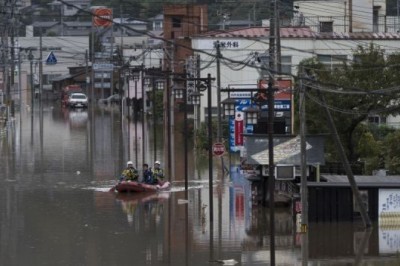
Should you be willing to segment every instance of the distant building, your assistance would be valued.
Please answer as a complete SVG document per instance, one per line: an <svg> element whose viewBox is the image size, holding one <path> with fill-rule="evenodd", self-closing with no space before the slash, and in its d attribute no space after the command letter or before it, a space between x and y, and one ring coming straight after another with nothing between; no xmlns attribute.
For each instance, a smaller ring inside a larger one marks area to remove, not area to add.
<svg viewBox="0 0 400 266"><path fill-rule="evenodd" d="M138 20L130 18L114 18L113 21L114 21L113 28L114 32L114 36L140 36L146 34L148 30L148 24L146 21Z"/></svg>
<svg viewBox="0 0 400 266"><path fill-rule="evenodd" d="M163 30L163 26L164 16L163 14L160 14L152 18L150 18L150 19L152 26L152 30L155 31L159 31Z"/></svg>
<svg viewBox="0 0 400 266"><path fill-rule="evenodd" d="M255 26L255 25L254 21L250 20L227 20L225 21L219 22L217 25L220 30L232 29L239 28L250 27Z"/></svg>
<svg viewBox="0 0 400 266"><path fill-rule="evenodd" d="M394 22L392 17L386 17L386 1L382 0L372 1L365 1L361 0L349 1L340 0L328 1L323 1L315 0L313 1L296 1L292 4L297 12L295 18L293 26L309 26L313 31L320 32L393 32L394 28Z"/></svg>
<svg viewBox="0 0 400 266"><path fill-rule="evenodd" d="M90 6L90 0L66 0L62 2L57 0L53 0L53 1L48 4L48 5L52 6L52 10L60 10L60 15L66 17L68 17L76 15L79 11L83 10L87 10Z"/></svg>

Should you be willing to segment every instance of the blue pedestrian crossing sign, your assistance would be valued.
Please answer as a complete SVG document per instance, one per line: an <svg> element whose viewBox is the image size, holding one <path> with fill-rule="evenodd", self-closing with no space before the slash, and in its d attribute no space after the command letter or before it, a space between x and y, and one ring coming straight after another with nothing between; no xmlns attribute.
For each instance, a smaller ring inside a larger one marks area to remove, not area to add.
<svg viewBox="0 0 400 266"><path fill-rule="evenodd" d="M53 65L57 63L57 59L54 54L53 52L50 52L48 56L47 55L46 64L51 65Z"/></svg>

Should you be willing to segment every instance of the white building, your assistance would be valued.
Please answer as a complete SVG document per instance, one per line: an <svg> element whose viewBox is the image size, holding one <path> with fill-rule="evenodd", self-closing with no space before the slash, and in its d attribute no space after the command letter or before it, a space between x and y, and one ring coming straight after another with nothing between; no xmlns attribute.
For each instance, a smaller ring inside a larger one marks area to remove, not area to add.
<svg viewBox="0 0 400 266"><path fill-rule="evenodd" d="M355 0L351 1L343 0L322 1L314 0L312 1L295 1L293 4L297 13L295 24L294 26L310 26L314 31L321 32L381 32L386 31L384 27L388 24L386 20L386 1L380 0Z"/></svg>
<svg viewBox="0 0 400 266"><path fill-rule="evenodd" d="M216 55L215 42L219 41L221 45L221 77L220 75L221 88L225 88L236 84L252 84L255 88L257 85L257 80L260 79L260 64L257 59L268 57L269 41L269 28L263 27L255 27L251 28L230 30L222 32L213 32L200 36L193 37L192 42L193 48L200 57L200 70L202 78L206 77L209 72L213 78L217 76L216 65ZM342 63L345 60L352 60L352 54L358 45L363 45L368 46L371 42L383 49L385 53L389 54L399 51L400 47L400 34L396 33L378 33L366 32L344 33L335 33L315 32L307 27L290 27L280 29L281 45L281 55L282 71L289 75L297 75L297 67L302 60L310 57L317 56L321 62L331 66ZM200 118L203 122L207 103L207 98L205 95L201 100ZM214 111L217 102L216 89L212 89ZM227 94L223 93L221 99L227 98ZM202 93L207 95L207 91ZM214 88L216 84L214 81Z"/></svg>

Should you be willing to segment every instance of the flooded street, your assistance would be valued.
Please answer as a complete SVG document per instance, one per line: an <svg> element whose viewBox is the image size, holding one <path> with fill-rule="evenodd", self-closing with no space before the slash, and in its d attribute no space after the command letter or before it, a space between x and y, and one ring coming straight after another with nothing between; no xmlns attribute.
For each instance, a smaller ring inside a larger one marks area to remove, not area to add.
<svg viewBox="0 0 400 266"><path fill-rule="evenodd" d="M149 138L146 143L142 143L142 123L121 119L118 107L105 107L94 110L72 110L60 108L57 102L43 104L43 110L22 110L21 114L17 112L14 125L0 141L0 225L0 265L12 266L17 265L108 265L221 265L216 261L221 260L238 265L270 265L270 253L269 210L251 203L251 186L248 180L242 177L235 166L231 166L231 176L221 176L215 163L213 203L214 221L209 221L208 165L203 163L207 158L197 158L198 164L190 168L189 187L186 199L183 178L172 178L172 191L149 194L128 195L109 192L128 159L141 166L144 160L152 165L155 157L162 158L162 132L157 133L157 145L153 145L153 138ZM352 224L310 224L308 237L305 241L296 231L296 224L291 208L275 208L275 247L276 265L400 265L396 252L400 244L400 231L396 228L379 229L375 224L371 232L365 232L359 226ZM148 153L143 154L143 146Z"/></svg>

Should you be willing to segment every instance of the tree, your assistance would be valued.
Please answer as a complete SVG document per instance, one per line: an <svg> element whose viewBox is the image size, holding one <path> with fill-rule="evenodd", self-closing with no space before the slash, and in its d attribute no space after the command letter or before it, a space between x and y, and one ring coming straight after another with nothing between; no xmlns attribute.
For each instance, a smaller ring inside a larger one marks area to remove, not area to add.
<svg viewBox="0 0 400 266"><path fill-rule="evenodd" d="M394 87L400 85L400 80L396 72L398 73L400 58L399 54L394 54L386 58L383 50L371 44L367 47L358 46L353 55L353 61L350 62L346 61L332 70L328 69L315 58L304 60L301 64L306 72L307 98L306 110L307 114L307 127L310 133L316 133L329 132L327 125L325 116L321 116L321 109L322 107L317 94L318 90L325 95L326 103L330 109L343 145L345 148L350 162L353 163L358 161L362 152L359 148L358 142L365 132L362 128L368 117L374 114L384 116L391 114L395 115L399 113L399 104L392 99L398 99L400 95L399 90ZM327 144L329 159L338 160L337 155L332 143Z"/></svg>
<svg viewBox="0 0 400 266"><path fill-rule="evenodd" d="M390 173L395 174L399 174L400 172L400 147L398 144L400 141L400 131L396 131L390 134L385 138L383 148L384 146L384 152L383 152L386 164L386 168L388 169Z"/></svg>

